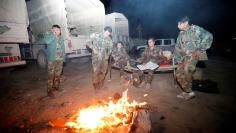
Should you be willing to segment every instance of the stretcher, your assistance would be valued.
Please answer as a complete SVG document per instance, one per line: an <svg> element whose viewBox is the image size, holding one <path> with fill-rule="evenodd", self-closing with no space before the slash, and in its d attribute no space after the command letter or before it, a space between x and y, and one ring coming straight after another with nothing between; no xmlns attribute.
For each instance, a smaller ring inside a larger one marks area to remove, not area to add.
<svg viewBox="0 0 236 133"><path fill-rule="evenodd" d="M168 60L168 63L161 63L158 68L154 70L156 72L154 73L161 72L173 72L173 76L175 77L177 65L175 62L174 58L171 58L169 62ZM134 60L135 59L131 59L127 62L127 66L124 67L124 71L127 72L131 73L139 71L139 70L136 65L138 64L138 61ZM112 73L112 69L120 70L118 69L120 69L119 66L118 66L115 64L111 64L110 73L110 78L111 80Z"/></svg>

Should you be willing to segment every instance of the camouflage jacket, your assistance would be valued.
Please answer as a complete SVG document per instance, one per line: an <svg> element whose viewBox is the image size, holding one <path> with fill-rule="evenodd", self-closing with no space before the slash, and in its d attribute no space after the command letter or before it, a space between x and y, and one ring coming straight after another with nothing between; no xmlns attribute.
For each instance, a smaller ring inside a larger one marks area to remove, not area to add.
<svg viewBox="0 0 236 133"><path fill-rule="evenodd" d="M176 49L176 57L175 57L177 61L181 61L182 58L186 56L191 56L192 52L197 51L197 50L201 51L201 55L197 58L200 60L207 60L207 57L206 50L210 48L213 40L213 36L211 33L200 27L195 25L192 25L188 27L184 30L182 32L181 30L178 36L175 49Z"/></svg>
<svg viewBox="0 0 236 133"><path fill-rule="evenodd" d="M129 56L128 55L125 49L123 48L120 50L119 51L116 47L114 50L113 48L112 55L112 56L116 63L117 62L124 61L128 61Z"/></svg>
<svg viewBox="0 0 236 133"><path fill-rule="evenodd" d="M64 38L62 36L56 37L54 34L50 33L46 33L44 37L44 40L47 46L46 52L48 61L54 61L59 59L60 61L60 59L64 61L65 62L66 57L65 53ZM59 58L57 54L59 50L60 52L60 56Z"/></svg>
<svg viewBox="0 0 236 133"><path fill-rule="evenodd" d="M152 49L148 47L145 49L140 60L142 63L146 63L150 61L154 63L159 64L162 62L163 58L161 54L160 53L160 48L159 48L155 46L153 49Z"/></svg>
<svg viewBox="0 0 236 133"><path fill-rule="evenodd" d="M94 33L90 36L90 40L87 44L87 46L93 50L95 50L98 53L94 53L94 51L92 53L93 58L98 58L98 60L102 60L106 57L107 57L111 54L112 42L111 38L109 37L104 37L104 36L101 32L101 34Z"/></svg>

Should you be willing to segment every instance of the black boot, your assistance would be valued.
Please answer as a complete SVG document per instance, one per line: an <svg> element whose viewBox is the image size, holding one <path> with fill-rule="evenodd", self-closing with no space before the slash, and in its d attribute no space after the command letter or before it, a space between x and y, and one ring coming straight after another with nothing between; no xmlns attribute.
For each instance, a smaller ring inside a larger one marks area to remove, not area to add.
<svg viewBox="0 0 236 133"><path fill-rule="evenodd" d="M59 87L56 87L55 90L61 92L63 91L63 89Z"/></svg>

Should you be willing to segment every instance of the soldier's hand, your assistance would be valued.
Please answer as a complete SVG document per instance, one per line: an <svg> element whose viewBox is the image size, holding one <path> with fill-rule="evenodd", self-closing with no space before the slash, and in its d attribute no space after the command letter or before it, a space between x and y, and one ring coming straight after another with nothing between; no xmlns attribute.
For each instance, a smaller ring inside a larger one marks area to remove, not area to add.
<svg viewBox="0 0 236 133"><path fill-rule="evenodd" d="M159 52L159 56L163 56L163 51L161 49Z"/></svg>
<svg viewBox="0 0 236 133"><path fill-rule="evenodd" d="M138 63L142 63L142 59L140 58L138 58L137 61Z"/></svg>
<svg viewBox="0 0 236 133"><path fill-rule="evenodd" d="M186 54L186 52L182 51L179 53L183 56L187 55Z"/></svg>
<svg viewBox="0 0 236 133"><path fill-rule="evenodd" d="M192 56L193 58L197 58L203 53L199 50L195 50L197 51L192 52Z"/></svg>
<svg viewBox="0 0 236 133"><path fill-rule="evenodd" d="M99 54L98 53L96 49L93 49L93 53L95 54Z"/></svg>
<svg viewBox="0 0 236 133"><path fill-rule="evenodd" d="M107 56L106 55L105 60L109 60L109 56Z"/></svg>

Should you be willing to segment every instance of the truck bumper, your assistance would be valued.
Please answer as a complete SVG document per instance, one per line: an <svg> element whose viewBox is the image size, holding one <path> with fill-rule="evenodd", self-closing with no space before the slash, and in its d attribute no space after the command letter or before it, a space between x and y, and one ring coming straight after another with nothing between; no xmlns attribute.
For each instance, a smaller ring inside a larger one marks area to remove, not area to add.
<svg viewBox="0 0 236 133"><path fill-rule="evenodd" d="M0 63L0 68L3 68L15 66L25 65L26 63L26 61L16 61L16 62L2 63Z"/></svg>

